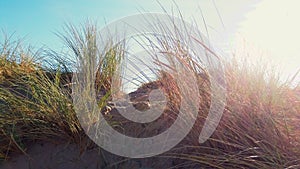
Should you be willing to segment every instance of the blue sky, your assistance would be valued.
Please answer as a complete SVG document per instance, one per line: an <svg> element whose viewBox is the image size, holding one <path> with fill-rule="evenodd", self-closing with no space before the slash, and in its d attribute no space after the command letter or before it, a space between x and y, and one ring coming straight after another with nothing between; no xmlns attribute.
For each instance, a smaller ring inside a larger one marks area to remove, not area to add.
<svg viewBox="0 0 300 169"><path fill-rule="evenodd" d="M110 0L63 0L59 1L45 0L28 0L24 1L14 0L2 0L0 3L0 28L4 30L4 32L9 34L15 32L18 37L26 37L25 39L35 46L46 44L51 47L55 48L59 47L57 37L53 34L60 31L63 25L67 22L71 22L77 24L84 22L87 19L96 20L101 25L105 24L105 20L109 21L113 19L127 15L131 13L136 12L137 6L124 1Z"/></svg>
<svg viewBox="0 0 300 169"><path fill-rule="evenodd" d="M112 21L129 15L146 11L149 12L162 12L162 10L156 1L140 0L71 0L62 0L58 1L48 0L28 0L24 1L12 0L2 0L0 3L0 28L9 34L15 32L17 37L26 37L25 39L35 46L47 45L52 48L59 48L61 45L59 39L53 34L61 31L61 29L66 22L70 22L76 25L82 23L87 19L90 19L97 22L99 26L104 26L106 21L108 23ZM188 16L195 15L199 15L199 7L202 9L207 20L214 24L214 28L221 26L221 22L217 16L217 11L213 8L211 0L205 0L201 2L194 0L185 1L179 0L176 2L183 13ZM234 0L234 5L226 5L227 10L225 18L229 18L242 9L244 13L246 12L245 8L240 7L245 7L248 1L242 3L238 0ZM175 7L173 1L161 1L162 5L168 10ZM224 1L219 5L221 10L223 7ZM229 21L230 23L234 22L237 23L236 21ZM227 24L227 26L233 25L235 24ZM243 15L235 15L239 17Z"/></svg>

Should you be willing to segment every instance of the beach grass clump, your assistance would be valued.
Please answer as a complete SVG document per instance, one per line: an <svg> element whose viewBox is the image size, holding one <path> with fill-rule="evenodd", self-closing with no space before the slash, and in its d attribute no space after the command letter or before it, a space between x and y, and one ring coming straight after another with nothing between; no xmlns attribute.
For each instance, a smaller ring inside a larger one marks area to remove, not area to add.
<svg viewBox="0 0 300 169"><path fill-rule="evenodd" d="M68 56L58 56L57 58L65 57L69 57L74 58L75 61L70 69L74 69L71 89L78 89L77 86L83 83L88 83L89 79L92 79L91 87L88 88L88 91L82 92L85 94L80 96L82 98L94 100L90 95L92 90L95 90L95 94L97 105L100 110L106 110L108 102L112 100L112 94L116 95L119 91L113 91L112 86L112 82L119 86L121 83L121 78L113 78L115 74L119 73L119 65L124 55L124 44L121 42L115 45L110 41L104 44L100 44L101 36L98 31L96 24L87 21L84 25L78 28L71 24L65 25L64 30L66 30L58 35L67 47L68 47L71 54ZM85 123L84 127L91 125L96 121L99 120L99 114L88 113L86 121L81 123ZM83 74L82 79L78 79L78 74Z"/></svg>
<svg viewBox="0 0 300 169"><path fill-rule="evenodd" d="M212 168L299 168L299 159L300 155L299 146L299 111L300 113L299 93L297 93L297 87L292 88L290 83L283 83L279 81L279 77L274 73L269 72L266 66L252 64L251 62L243 61L243 65L237 64L238 60L235 58L229 62L225 63L226 84L227 96L226 108L217 129L212 136L203 145L198 145L198 137L201 130L206 119L210 104L209 99L210 95L202 95L202 103L200 109L198 119L195 126L188 136L186 141L179 146L175 152L170 153L170 155L188 162L184 166L194 167L193 166ZM182 165L185 162L179 162L178 167ZM205 91L209 91L207 87Z"/></svg>
<svg viewBox="0 0 300 169"><path fill-rule="evenodd" d="M203 168L300 168L300 163L299 136L299 124L300 120L299 115L300 106L299 93L296 92L299 87L292 87L293 78L284 83L280 80L280 76L274 69L275 66L266 62L255 63L250 61L249 56L236 56L226 61L217 53L201 38L193 37L197 43L198 47L204 48L206 52L202 55L193 53L193 48L189 48L189 36L195 30L191 29L181 29L174 25L176 27L174 35L171 30L164 30L169 36L157 37L159 52L168 55L171 70L176 70L176 65L171 63L178 61L192 72L198 78L199 98L200 105L198 117L196 124L185 140L166 156L184 159L177 167L183 164L187 167L197 166ZM211 97L213 93L210 86L213 73L222 73L217 69L223 69L226 83L226 106L221 120L216 130L211 137L204 143L199 145L199 135L211 107ZM216 59L222 64L218 65L212 62L212 69L201 63L205 58L212 59ZM176 90L170 90L174 94L179 94L175 87L177 83L169 84L162 87ZM166 66L161 62L157 62L162 67ZM188 32L181 32L176 30L184 30ZM177 103L175 100L171 103ZM182 97L174 97L178 99Z"/></svg>
<svg viewBox="0 0 300 169"><path fill-rule="evenodd" d="M6 39L0 50L0 105L0 124L1 128L0 137L0 150L1 158L5 158L9 156L10 152L26 152L26 144L36 141L51 141L55 142L59 140L71 140L77 138L80 133L80 126L76 118L72 107L72 103L66 92L61 86L60 77L63 73L58 71L50 73L45 71L35 57L42 56L38 53L34 53L30 50L23 50L19 42L10 42Z"/></svg>

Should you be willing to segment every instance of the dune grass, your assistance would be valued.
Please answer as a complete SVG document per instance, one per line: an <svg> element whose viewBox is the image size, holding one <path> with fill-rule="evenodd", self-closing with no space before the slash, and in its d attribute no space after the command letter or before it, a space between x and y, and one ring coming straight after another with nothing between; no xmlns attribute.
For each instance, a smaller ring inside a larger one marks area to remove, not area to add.
<svg viewBox="0 0 300 169"><path fill-rule="evenodd" d="M172 151L166 153L160 156L180 159L176 167L185 167L200 166L204 168L300 168L300 130L299 126L300 120L300 107L299 86L291 87L289 83L281 83L276 73L268 72L263 65L253 65L245 60L242 65L235 59L224 63L227 86L227 104L221 122L211 138L203 144L199 145L198 141L199 133L207 115L210 103L209 75L203 70L199 63L190 56L186 57L177 57L181 62L190 67L198 79L200 98L199 116L193 129L182 143ZM0 57L0 158L4 160L10 157L12 153L19 152L26 153L27 146L36 141L67 141L81 144L88 140L76 116L72 103L69 77L72 72L61 71L62 69L52 69L42 66L41 60L37 59L44 54L24 50L18 42L12 42L8 39L1 44ZM110 46L111 42L106 43L108 51L105 55L98 51L97 37L98 39L96 25L88 24L81 30L71 26L67 27L65 34L60 34L79 62L85 60L81 58L97 57L99 62L95 86L97 90L99 108L105 108L111 98L111 83L112 77L124 55L125 46ZM178 88L171 75L162 73L158 80L160 84L169 97L171 110L175 111L180 98ZM167 39L160 40L161 47L171 55L182 56L186 52L183 47ZM63 61L59 67L68 66ZM158 62L159 66L164 67L162 63ZM58 58L64 58L56 54ZM146 84L141 87L145 88Z"/></svg>
<svg viewBox="0 0 300 169"><path fill-rule="evenodd" d="M55 74L47 72L41 67L39 62L34 60L37 54L33 53L29 50L22 50L17 42L13 43L8 43L8 42L2 45L0 60L0 78L0 119L1 131L0 152L2 158L7 158L10 152L26 151L26 144L35 141L44 140L55 141L59 138L64 139L76 139L80 132L80 125L76 119L72 107L72 103L65 91L61 85L61 72L57 71Z"/></svg>
<svg viewBox="0 0 300 169"><path fill-rule="evenodd" d="M214 168L299 168L300 161L299 160L300 155L299 144L299 114L300 110L299 95L295 92L298 88L291 88L289 84L284 84L280 83L277 76L273 75L266 79L266 69L258 65L246 64L241 66L236 64L236 59L226 65L227 95L227 104L221 121L217 129L211 138L201 146L197 146L197 135L207 114L209 104L206 102L203 110L200 110L199 114L200 118L195 128L188 136L191 146L182 145L178 150L179 152L190 152L188 153L170 153L170 155L185 160L192 161L191 163L187 163L186 167L195 165L202 166L208 166ZM203 100L208 100L205 94ZM181 149L186 149L185 151L181 151Z"/></svg>

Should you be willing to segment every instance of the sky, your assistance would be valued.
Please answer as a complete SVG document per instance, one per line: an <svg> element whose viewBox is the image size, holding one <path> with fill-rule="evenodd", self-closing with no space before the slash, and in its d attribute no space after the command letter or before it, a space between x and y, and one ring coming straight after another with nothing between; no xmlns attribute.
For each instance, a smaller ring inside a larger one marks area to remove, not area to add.
<svg viewBox="0 0 300 169"><path fill-rule="evenodd" d="M89 19L96 22L100 28L113 21L130 15L147 12L162 12L162 7L171 13L177 6L187 21L195 21L199 25L199 29L215 44L230 55L233 51L243 55L249 54L253 60L263 57L271 63L278 64L278 71L282 72L284 77L292 76L300 67L300 51L298 46L300 37L300 24L298 18L300 12L297 8L300 4L297 0L200 0L161 0L159 5L158 1L142 0L62 0L58 1L48 0L28 0L24 1L12 0L0 0L0 27L5 33L9 34L14 33L14 37L25 37L25 42L37 47L45 46L57 50L61 50L63 46L62 41L54 34L61 32L65 23L71 23L78 25ZM206 32L204 25L208 25L208 32ZM0 41L3 41L3 34L0 34ZM203 25L203 17L206 21Z"/></svg>

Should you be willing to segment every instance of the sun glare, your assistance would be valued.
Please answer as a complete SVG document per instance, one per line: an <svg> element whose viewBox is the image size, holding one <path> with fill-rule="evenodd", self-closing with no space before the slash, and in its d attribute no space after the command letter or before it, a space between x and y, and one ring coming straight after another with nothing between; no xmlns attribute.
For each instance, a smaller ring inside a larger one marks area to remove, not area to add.
<svg viewBox="0 0 300 169"><path fill-rule="evenodd" d="M299 33L300 27L299 20L300 12L298 8L300 4L300 2L295 0L285 1L279 1L265 0L259 3L255 9L248 13L245 20L240 24L240 27L236 36L235 45L236 48L243 48L244 44L240 40L243 39L247 42L253 44L257 49L252 50L262 51L263 55L251 55L256 59L259 57L263 57L268 60L272 63L278 65L280 70L278 70L282 72L282 79L293 76L297 72L300 67L300 54L299 47L300 31ZM253 53L249 47L248 48L247 52ZM299 77L296 81L300 81Z"/></svg>

